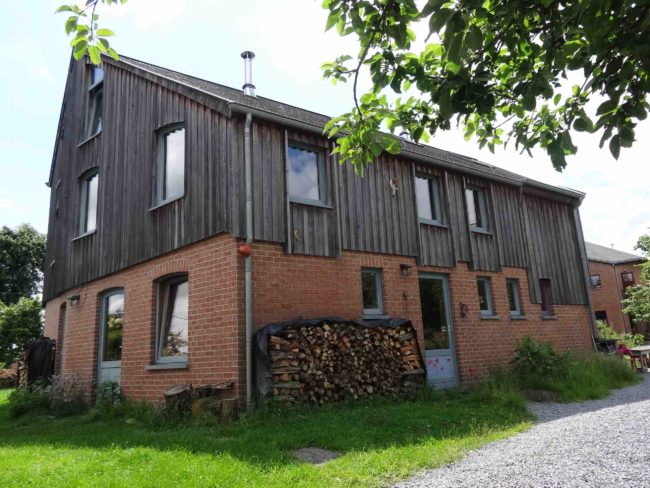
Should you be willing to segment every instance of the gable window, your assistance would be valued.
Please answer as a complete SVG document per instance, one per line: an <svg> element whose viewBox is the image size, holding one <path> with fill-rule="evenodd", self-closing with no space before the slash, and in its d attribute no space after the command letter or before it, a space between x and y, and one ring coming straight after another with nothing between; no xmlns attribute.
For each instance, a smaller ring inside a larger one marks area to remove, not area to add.
<svg viewBox="0 0 650 488"><path fill-rule="evenodd" d="M476 187L469 187L465 189L466 207L467 205L468 222L471 230L487 232L488 228L486 207L484 190Z"/></svg>
<svg viewBox="0 0 650 488"><path fill-rule="evenodd" d="M363 303L363 311L364 315L380 315L384 314L383 303L382 282L381 277L381 270L373 268L363 268L361 272L362 297Z"/></svg>
<svg viewBox="0 0 650 488"><path fill-rule="evenodd" d="M513 316L521 316L522 312L521 305L519 289L519 283L517 279L507 279L506 283L510 315Z"/></svg>
<svg viewBox="0 0 650 488"><path fill-rule="evenodd" d="M491 283L489 278L485 277L479 277L477 280L478 293L479 299L479 310L481 316L490 316L494 315L492 300Z"/></svg>
<svg viewBox="0 0 650 488"><path fill-rule="evenodd" d="M157 175L157 195L156 204L164 203L182 197L185 192L185 128L181 125L174 125L159 132L159 153Z"/></svg>
<svg viewBox="0 0 650 488"><path fill-rule="evenodd" d="M161 281L158 286L156 341L156 362L179 362L183 363L187 361L188 347L188 275L179 275Z"/></svg>
<svg viewBox="0 0 650 488"><path fill-rule="evenodd" d="M552 304L552 300L551 281L550 279L543 278L539 280L541 296L541 305L542 317L550 317L554 316Z"/></svg>
<svg viewBox="0 0 650 488"><path fill-rule="evenodd" d="M418 214L420 221L424 223L438 224L442 223L439 182L438 178L430 177L416 176L416 191Z"/></svg>
<svg viewBox="0 0 650 488"><path fill-rule="evenodd" d="M98 178L99 180L98 170L94 169L84 175L80 179L79 236L84 235L92 232L96 230L97 216L98 186Z"/></svg>
<svg viewBox="0 0 650 488"><path fill-rule="evenodd" d="M326 195L324 161L324 152L320 149L295 143L291 143L288 147L287 158L287 180L288 192L290 201L300 203L322 205L326 205Z"/></svg>
<svg viewBox="0 0 650 488"><path fill-rule="evenodd" d="M88 94L87 113L85 138L88 139L100 133L102 129L103 119L103 112L104 102L103 87L104 73L102 69L96 66L91 67L90 85L88 89Z"/></svg>
<svg viewBox="0 0 650 488"><path fill-rule="evenodd" d="M600 288L602 287L601 278L599 274L594 274L590 276L590 283L592 288Z"/></svg>

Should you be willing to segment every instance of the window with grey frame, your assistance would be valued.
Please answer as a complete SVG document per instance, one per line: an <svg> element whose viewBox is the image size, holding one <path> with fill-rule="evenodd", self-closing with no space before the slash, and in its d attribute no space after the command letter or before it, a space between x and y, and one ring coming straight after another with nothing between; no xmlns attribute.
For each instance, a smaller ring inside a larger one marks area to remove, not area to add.
<svg viewBox="0 0 650 488"><path fill-rule="evenodd" d="M479 310L481 316L494 316L494 311L492 299L491 282L490 278L484 277L477 278L477 283L479 302Z"/></svg>
<svg viewBox="0 0 650 488"><path fill-rule="evenodd" d="M510 315L513 316L522 316L522 309L520 295L519 284L519 280L515 279L506 279L507 294L508 298Z"/></svg>
<svg viewBox="0 0 650 488"><path fill-rule="evenodd" d="M100 318L102 322L101 327L102 335L100 341L100 361L105 362L121 361L124 318L124 290L120 288L111 290L102 294Z"/></svg>
<svg viewBox="0 0 650 488"><path fill-rule="evenodd" d="M89 139L101 132L103 123L104 99L103 89L104 81L104 71L100 68L96 66L90 66L90 84L88 89L87 110L84 139Z"/></svg>
<svg viewBox="0 0 650 488"><path fill-rule="evenodd" d="M158 142L158 153L156 173L156 193L155 204L160 205L177 199L185 195L185 129L184 124L180 123L167 126L159 130L157 134Z"/></svg>
<svg viewBox="0 0 650 488"><path fill-rule="evenodd" d="M163 279L158 282L156 332L156 348L155 363L186 363L188 354L188 326L189 294L188 277L185 273Z"/></svg>
<svg viewBox="0 0 650 488"><path fill-rule="evenodd" d="M327 193L324 150L320 148L290 141L287 148L287 185L289 198L291 202L313 205L327 205Z"/></svg>
<svg viewBox="0 0 650 488"><path fill-rule="evenodd" d="M474 231L487 232L488 230L487 208L485 194L484 190L480 188L472 186L468 186L465 190L465 195L468 221L470 229Z"/></svg>
<svg viewBox="0 0 650 488"><path fill-rule="evenodd" d="M593 274L591 275L590 276L590 283L592 288L601 288L602 284L600 274Z"/></svg>
<svg viewBox="0 0 650 488"><path fill-rule="evenodd" d="M416 194L419 222L427 224L442 224L442 216L439 178L432 176L428 176L416 175Z"/></svg>
<svg viewBox="0 0 650 488"><path fill-rule="evenodd" d="M98 194L99 174L98 169L92 169L80 177L80 193L79 218L78 235L81 236L88 234L96 230L97 224L97 212Z"/></svg>
<svg viewBox="0 0 650 488"><path fill-rule="evenodd" d="M362 300L363 302L363 314L367 316L378 315L383 315L384 311L383 302L383 296L381 270L374 268L362 268L361 273Z"/></svg>
<svg viewBox="0 0 650 488"><path fill-rule="evenodd" d="M541 298L541 309L542 317L554 317L554 312L552 304L552 297L551 280L546 278L540 278L539 282Z"/></svg>

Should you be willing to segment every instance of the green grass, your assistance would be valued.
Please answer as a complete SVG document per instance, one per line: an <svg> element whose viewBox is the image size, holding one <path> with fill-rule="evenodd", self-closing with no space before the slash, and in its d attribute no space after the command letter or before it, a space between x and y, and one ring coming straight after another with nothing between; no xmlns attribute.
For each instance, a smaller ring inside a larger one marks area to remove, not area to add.
<svg viewBox="0 0 650 488"><path fill-rule="evenodd" d="M31 415L13 422L8 419L7 390L0 392L0 486L65 486L192 487L355 486L383 486L404 478L420 469L442 465L462 457L469 450L524 430L530 425L528 412L521 397L513 391L496 388L468 394L431 395L410 401L390 402L385 400L316 409L261 411L229 425L210 425L196 422L178 426L155 427L144 423L133 425L122 419L100 419L92 415L51 420ZM290 454L293 449L314 446L337 450L343 456L324 465L314 466L295 461Z"/></svg>

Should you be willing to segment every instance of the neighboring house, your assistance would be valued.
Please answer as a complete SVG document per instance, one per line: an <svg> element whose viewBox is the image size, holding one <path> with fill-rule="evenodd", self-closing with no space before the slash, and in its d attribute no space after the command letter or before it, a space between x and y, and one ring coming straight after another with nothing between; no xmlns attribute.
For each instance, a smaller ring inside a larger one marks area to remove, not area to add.
<svg viewBox="0 0 650 488"><path fill-rule="evenodd" d="M586 265L578 208L585 194L543 184L464 156L402 140L400 156L381 155L361 179L349 164L340 165L322 131L328 117L122 56L119 62L104 57L101 69L83 62L71 62L50 175L51 199L44 292L46 307L45 334L58 340L62 373L79 373L92 396L96 383L111 379L120 381L126 395L157 400L168 386L180 382L197 384L234 380L234 396L245 397L247 380L247 331L273 322L333 315L357 319L400 317L412 319L428 362L430 381L439 386L470 382L510 360L515 347L524 335L555 343L559 348L585 349L592 346ZM251 256L242 244L249 228Z"/></svg>
<svg viewBox="0 0 650 488"><path fill-rule="evenodd" d="M621 301L625 296L625 288L635 285L640 283L640 264L644 261L642 257L597 244L585 242L590 275L590 288L595 319L607 321L617 332L624 332L645 333L645 327L633 324L629 315L623 312Z"/></svg>

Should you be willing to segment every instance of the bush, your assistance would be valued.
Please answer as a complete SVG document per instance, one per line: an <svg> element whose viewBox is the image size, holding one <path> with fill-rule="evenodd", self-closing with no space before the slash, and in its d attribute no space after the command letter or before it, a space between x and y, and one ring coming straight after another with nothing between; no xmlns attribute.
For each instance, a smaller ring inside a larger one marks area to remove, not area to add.
<svg viewBox="0 0 650 488"><path fill-rule="evenodd" d="M98 390L96 407L101 410L112 410L119 406L123 403L124 399L119 383L112 381L106 381L100 385Z"/></svg>
<svg viewBox="0 0 650 488"><path fill-rule="evenodd" d="M523 380L535 378L543 379L544 378L555 377L566 374L567 368L567 356L558 354L551 343L540 343L534 342L530 336L526 336L515 350L515 355L511 362L514 374Z"/></svg>
<svg viewBox="0 0 650 488"><path fill-rule="evenodd" d="M53 376L49 383L36 384L26 387L18 388L9 395L9 414L11 418L17 418L29 413L38 413L59 416L75 415L87 410L87 404L84 397L84 392L79 377L75 375L68 375L64 376Z"/></svg>
<svg viewBox="0 0 650 488"><path fill-rule="evenodd" d="M596 320L596 325L598 332L599 339L612 339L616 340L618 344L623 344L629 347L634 347L642 345L645 343L645 338L643 334L617 333L606 321Z"/></svg>

